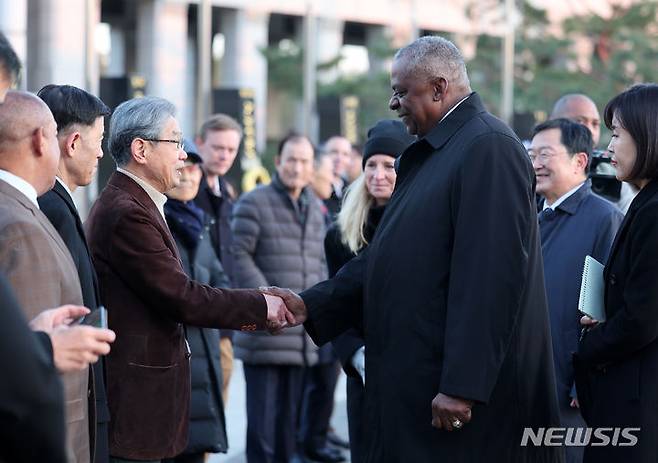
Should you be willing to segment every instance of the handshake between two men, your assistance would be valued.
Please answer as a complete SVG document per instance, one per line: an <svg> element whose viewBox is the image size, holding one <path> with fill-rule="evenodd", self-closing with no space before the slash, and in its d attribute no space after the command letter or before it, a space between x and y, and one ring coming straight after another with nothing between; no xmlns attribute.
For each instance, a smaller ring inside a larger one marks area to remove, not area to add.
<svg viewBox="0 0 658 463"><path fill-rule="evenodd" d="M268 313L268 331L273 334L279 334L284 328L296 326L305 322L308 315L306 305L301 297L289 289L271 286L258 288L267 301ZM434 428L450 431L458 430L471 421L474 401L445 394L439 392L431 402L432 419L431 423Z"/></svg>
<svg viewBox="0 0 658 463"><path fill-rule="evenodd" d="M305 304L299 295L290 290L272 286L267 287L260 287L259 290L265 298L267 305L267 323L268 331L272 334L277 334L287 327L293 327L304 323L307 317L307 312Z"/></svg>

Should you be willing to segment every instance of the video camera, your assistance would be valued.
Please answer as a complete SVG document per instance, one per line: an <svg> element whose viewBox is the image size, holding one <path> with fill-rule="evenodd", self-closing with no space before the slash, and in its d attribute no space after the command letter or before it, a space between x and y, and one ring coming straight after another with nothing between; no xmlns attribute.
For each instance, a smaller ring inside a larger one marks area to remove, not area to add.
<svg viewBox="0 0 658 463"><path fill-rule="evenodd" d="M612 202L616 202L620 200L622 182L616 179L616 169L611 163L611 159L605 150L594 150L592 154L592 158L590 162L589 178L591 179L592 191L596 194L605 198Z"/></svg>

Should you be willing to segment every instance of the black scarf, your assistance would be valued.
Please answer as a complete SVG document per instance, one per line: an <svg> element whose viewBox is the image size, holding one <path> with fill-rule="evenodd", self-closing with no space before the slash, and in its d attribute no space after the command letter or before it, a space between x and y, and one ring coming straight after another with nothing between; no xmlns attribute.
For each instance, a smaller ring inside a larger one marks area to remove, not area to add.
<svg viewBox="0 0 658 463"><path fill-rule="evenodd" d="M375 232L384 213L386 206L379 206L373 205L369 210L367 219L364 230L364 235L367 241L371 242L374 236Z"/></svg>
<svg viewBox="0 0 658 463"><path fill-rule="evenodd" d="M193 203L193 201L184 202L169 198L165 204L164 209L167 223L173 235L179 238L186 247L190 250L195 250L199 242L204 224L204 211Z"/></svg>

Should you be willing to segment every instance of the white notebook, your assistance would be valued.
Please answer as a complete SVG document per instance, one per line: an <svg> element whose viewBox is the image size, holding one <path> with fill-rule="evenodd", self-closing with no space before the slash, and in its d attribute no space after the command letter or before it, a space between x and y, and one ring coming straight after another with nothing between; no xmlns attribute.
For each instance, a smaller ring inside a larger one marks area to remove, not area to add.
<svg viewBox="0 0 658 463"><path fill-rule="evenodd" d="M606 318L604 307L604 280L603 275L604 265L588 255L585 258L578 307L579 311L600 322L604 322Z"/></svg>

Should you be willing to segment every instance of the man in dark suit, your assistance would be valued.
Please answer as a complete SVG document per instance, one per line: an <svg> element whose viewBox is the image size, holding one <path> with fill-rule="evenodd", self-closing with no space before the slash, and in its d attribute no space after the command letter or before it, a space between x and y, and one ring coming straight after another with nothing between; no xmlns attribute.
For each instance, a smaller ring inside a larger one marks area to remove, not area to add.
<svg viewBox="0 0 658 463"><path fill-rule="evenodd" d="M104 116L109 115L110 110L101 100L81 89L66 85L47 85L39 91L38 96L49 106L57 124L60 156L54 188L38 198L39 206L61 236L72 256L80 281L84 305L94 311L100 304L97 279L94 271L81 220L72 197L73 192L79 187L88 185L93 179L99 160L103 155L101 146L104 130ZM109 463L109 451L107 437L107 429L109 418L105 388L104 363L102 359L93 366L93 376L90 381L90 443L93 461L97 463Z"/></svg>
<svg viewBox="0 0 658 463"><path fill-rule="evenodd" d="M562 449L555 447L520 445L524 427L552 427L559 422L536 211L533 169L522 143L505 124L487 112L478 95L472 92L462 54L449 40L432 36L421 38L398 51L392 63L390 108L398 113L410 134L420 137L400 157L396 187L374 237L367 250L346 264L334 278L296 295L283 290L271 291L285 296L288 307L302 318L308 307L307 332L321 345L354 325L363 327L366 345L365 462L374 463L455 461L463 463L496 462L563 462Z"/></svg>
<svg viewBox="0 0 658 463"><path fill-rule="evenodd" d="M580 332L580 316L577 309L585 257L589 255L604 264L616 233L623 220L623 214L610 202L594 194L587 176L588 167L592 151L592 136L585 125L562 118L544 122L535 128L529 152L537 178L537 192L544 197L539 218L545 281L550 318L556 376L558 402L562 427L587 427L581 416L575 392L572 356L577 349ZM580 446L566 447L567 463L578 463L582 461L584 448Z"/></svg>
<svg viewBox="0 0 658 463"><path fill-rule="evenodd" d="M111 461L141 460L156 461L177 456L185 449L188 436L190 395L189 347L186 341L183 324L206 327L238 329L248 331L268 329L278 331L290 317L281 299L252 290L233 290L212 288L193 281L184 272L176 245L164 218L165 192L178 185L186 154L183 148L181 129L175 117L175 106L162 98L146 97L124 102L115 109L110 124L108 147L117 164L117 169L94 205L86 223L90 248L98 277L102 300L108 310L109 324L117 333L117 339L111 355L107 357L107 396L111 416L109 435Z"/></svg>

